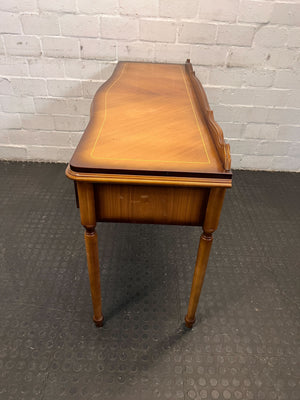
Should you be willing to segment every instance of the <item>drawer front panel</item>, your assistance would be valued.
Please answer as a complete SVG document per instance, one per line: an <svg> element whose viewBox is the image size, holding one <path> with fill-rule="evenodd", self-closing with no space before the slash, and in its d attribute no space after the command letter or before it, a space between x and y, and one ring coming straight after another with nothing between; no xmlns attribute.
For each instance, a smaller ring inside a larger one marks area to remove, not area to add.
<svg viewBox="0 0 300 400"><path fill-rule="evenodd" d="M155 186L111 184L95 184L95 200L97 221L133 222L138 223L172 224L187 225L202 225L208 200L209 188L177 187Z"/></svg>

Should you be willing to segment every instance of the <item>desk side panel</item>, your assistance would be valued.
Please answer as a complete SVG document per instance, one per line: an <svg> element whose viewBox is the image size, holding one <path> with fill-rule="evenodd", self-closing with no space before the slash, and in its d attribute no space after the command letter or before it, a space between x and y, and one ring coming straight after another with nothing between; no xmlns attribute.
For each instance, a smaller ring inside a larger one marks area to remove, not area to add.
<svg viewBox="0 0 300 400"><path fill-rule="evenodd" d="M106 221L163 224L188 225L195 225L199 226L203 225L204 218L209 194L209 188L177 187L170 187L134 185L110 184L95 184L95 199L96 215L97 221Z"/></svg>

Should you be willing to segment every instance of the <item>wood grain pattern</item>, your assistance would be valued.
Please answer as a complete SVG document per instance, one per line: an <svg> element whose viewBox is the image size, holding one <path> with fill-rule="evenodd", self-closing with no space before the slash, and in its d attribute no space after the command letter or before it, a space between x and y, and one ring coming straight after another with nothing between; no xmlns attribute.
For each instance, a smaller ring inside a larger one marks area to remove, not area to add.
<svg viewBox="0 0 300 400"><path fill-rule="evenodd" d="M86 182L77 182L76 186L79 205L80 208L81 224L87 228L94 228L96 224L95 204L94 197L94 187L92 183Z"/></svg>
<svg viewBox="0 0 300 400"><path fill-rule="evenodd" d="M111 185L107 184L101 185L95 185L96 211L97 221L112 221L142 223L170 224L185 225L202 225L204 217L209 193L209 189L205 188L190 188L134 185L119 185L115 184Z"/></svg>
<svg viewBox="0 0 300 400"><path fill-rule="evenodd" d="M205 118L200 110L194 95L195 89L189 74L184 65L119 62L110 80L100 88L94 98L91 108L91 116L89 124L72 158L70 164L72 171L117 174L200 177L207 177L230 178L230 174L225 170L219 155L214 139L211 135Z"/></svg>
<svg viewBox="0 0 300 400"><path fill-rule="evenodd" d="M83 182L78 182L76 186L77 190L79 206L80 210L81 222L85 229L85 240L87 261L93 307L94 312L93 319L97 326L103 326L103 321L101 295L100 273L99 262L97 233L95 232L96 221L95 197L94 192L94 184Z"/></svg>
<svg viewBox="0 0 300 400"><path fill-rule="evenodd" d="M203 227L203 232L201 236L198 251L194 273L187 314L185 318L185 323L188 328L192 327L195 321L195 316L203 283L208 262L213 239L213 232L217 229L221 212L225 194L225 188L212 188L209 195Z"/></svg>
<svg viewBox="0 0 300 400"><path fill-rule="evenodd" d="M185 318L185 323L186 327L191 328L195 322L195 316L203 283L209 258L210 251L212 244L213 239L211 235L206 235L202 233L199 244L196 262L193 278L191 291L189 300L189 304L187 314Z"/></svg>
<svg viewBox="0 0 300 400"><path fill-rule="evenodd" d="M89 277L91 294L94 312L93 319L97 326L103 326L104 318L102 312L101 286L100 281L99 256L98 253L98 239L96 231L94 229L90 229L85 231L85 242L86 248L87 262Z"/></svg>

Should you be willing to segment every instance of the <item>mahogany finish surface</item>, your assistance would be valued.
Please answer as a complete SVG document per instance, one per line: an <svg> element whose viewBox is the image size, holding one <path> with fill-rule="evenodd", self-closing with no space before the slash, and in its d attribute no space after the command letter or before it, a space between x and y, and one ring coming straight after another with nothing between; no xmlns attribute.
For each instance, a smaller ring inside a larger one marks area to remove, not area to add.
<svg viewBox="0 0 300 400"><path fill-rule="evenodd" d="M215 121L202 86L195 76L189 59L185 65L119 62L112 76L96 93L91 106L91 117L88 125L66 171L66 175L75 181L76 196L80 210L82 225L86 228L85 236L88 267L94 312L94 321L100 327L103 323L97 238L95 229L97 221L108 221L192 225L203 226L203 233L200 241L186 322L187 327L193 326L197 306L204 278L212 241L212 234L217 228L226 189L231 187L230 154L229 145L224 142L222 130Z"/></svg>
<svg viewBox="0 0 300 400"><path fill-rule="evenodd" d="M225 171L215 147L213 139L209 133L203 114L197 107L193 86L184 65L121 62L117 66L113 75L108 82L99 89L94 98L91 108L91 118L88 126L71 160L70 165L73 171L83 171L119 173L129 172L131 173L182 176L202 176L206 174L220 175Z"/></svg>

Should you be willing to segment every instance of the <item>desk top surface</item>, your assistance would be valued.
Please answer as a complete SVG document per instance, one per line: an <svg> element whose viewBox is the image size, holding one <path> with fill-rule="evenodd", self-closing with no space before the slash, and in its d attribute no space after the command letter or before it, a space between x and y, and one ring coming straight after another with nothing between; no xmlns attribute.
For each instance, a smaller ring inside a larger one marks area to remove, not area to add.
<svg viewBox="0 0 300 400"><path fill-rule="evenodd" d="M223 139L222 132L211 134L215 123L207 102L200 102L204 92L200 95L195 89L194 74L190 73L187 65L119 62L112 76L97 92L92 103L90 121L70 162L71 170L79 172L121 174L172 176L187 176L200 177L206 176L231 177L230 168L225 170L223 155L226 151Z"/></svg>

